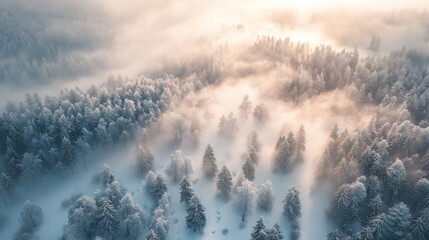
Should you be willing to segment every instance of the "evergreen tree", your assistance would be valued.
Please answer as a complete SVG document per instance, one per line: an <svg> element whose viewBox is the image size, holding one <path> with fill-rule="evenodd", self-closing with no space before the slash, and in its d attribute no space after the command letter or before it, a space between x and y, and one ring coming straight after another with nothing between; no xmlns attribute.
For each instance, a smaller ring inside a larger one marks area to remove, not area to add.
<svg viewBox="0 0 429 240"><path fill-rule="evenodd" d="M247 120L249 116L251 113L252 109L252 105L249 99L248 95L244 96L241 103L239 107L239 113L241 118L245 120Z"/></svg>
<svg viewBox="0 0 429 240"><path fill-rule="evenodd" d="M242 221L244 222L247 215L253 208L255 203L256 193L253 183L247 180L244 180L241 186L237 188L237 200L236 204L237 210L241 213Z"/></svg>
<svg viewBox="0 0 429 240"><path fill-rule="evenodd" d="M276 149L274 155L274 171L280 171L284 173L290 170L290 168L292 153L289 151L291 150L287 141L284 136L281 136L278 140L276 145Z"/></svg>
<svg viewBox="0 0 429 240"><path fill-rule="evenodd" d="M184 162L181 150L176 150L174 154L171 155L171 161L166 171L167 173L174 182L176 183L181 182L184 176Z"/></svg>
<svg viewBox="0 0 429 240"><path fill-rule="evenodd" d="M153 169L153 165L154 159L153 155L152 155L147 147L143 146L138 146L136 161L137 159L137 167L138 173L142 175L146 175L149 171Z"/></svg>
<svg viewBox="0 0 429 240"><path fill-rule="evenodd" d="M244 175L246 179L250 181L254 181L255 177L255 166L253 162L251 161L249 157L247 157L245 162L242 166L242 170Z"/></svg>
<svg viewBox="0 0 429 240"><path fill-rule="evenodd" d="M398 195L403 187L404 187L406 180L406 171L404 166L401 160L398 159L387 169L386 174L386 181L388 189L391 193L389 203L389 205L393 198L393 197Z"/></svg>
<svg viewBox="0 0 429 240"><path fill-rule="evenodd" d="M200 202L198 198L199 197L193 196L191 200L189 205L186 210L187 212L186 220L187 224L187 228L192 228L194 232L197 230L201 231L205 226L206 224L206 220L205 209Z"/></svg>
<svg viewBox="0 0 429 240"><path fill-rule="evenodd" d="M154 229L150 229L147 235L146 236L146 240L160 240L160 239L157 235L153 230Z"/></svg>
<svg viewBox="0 0 429 240"><path fill-rule="evenodd" d="M306 135L305 130L303 125L302 124L297 134L296 143L297 147L296 152L296 158L297 162L303 162L304 160L303 152L304 154L306 147Z"/></svg>
<svg viewBox="0 0 429 240"><path fill-rule="evenodd" d="M206 177L212 178L217 175L218 170L215 157L214 152L210 144L209 144L206 149L203 158L203 172Z"/></svg>
<svg viewBox="0 0 429 240"><path fill-rule="evenodd" d="M119 228L119 222L116 209L114 207L112 203L108 198L104 197L102 197L99 201L95 219L97 224L100 235L104 237L106 239L115 239L116 233Z"/></svg>
<svg viewBox="0 0 429 240"><path fill-rule="evenodd" d="M162 197L165 192L166 194L167 188L164 178L161 176L163 175L157 175L152 184L151 194L154 200L157 201Z"/></svg>
<svg viewBox="0 0 429 240"><path fill-rule="evenodd" d="M37 230L39 229L43 222L43 213L41 208L35 204L27 200L24 204L23 211L22 209L20 220L20 225L18 231L15 235L14 239L16 240L27 239L38 239L38 237L34 235Z"/></svg>
<svg viewBox="0 0 429 240"><path fill-rule="evenodd" d="M409 231L411 226L411 215L409 209L407 205L401 202L402 203L395 204L393 207L389 208L385 218L384 217L384 222L386 233L386 237L389 239L403 239Z"/></svg>
<svg viewBox="0 0 429 240"><path fill-rule="evenodd" d="M216 181L218 191L225 196L229 196L230 192L231 194L232 186L232 175L228 168L225 166L223 166L217 178L217 183Z"/></svg>
<svg viewBox="0 0 429 240"><path fill-rule="evenodd" d="M4 173L1 173L0 178L0 194L2 197L5 203L6 203L6 198L13 194L14 190L14 186L12 181L10 177Z"/></svg>
<svg viewBox="0 0 429 240"><path fill-rule="evenodd" d="M65 136L62 140L61 145L61 162L66 166L73 166L75 163L74 147L73 146L69 139L66 137Z"/></svg>
<svg viewBox="0 0 429 240"><path fill-rule="evenodd" d="M259 140L259 136L257 132L256 131L252 131L250 135L248 137L248 143L247 143L249 151L249 153L251 149L252 150L257 154L259 154L262 149L262 148L261 144Z"/></svg>
<svg viewBox="0 0 429 240"><path fill-rule="evenodd" d="M23 155L23 159L20 165L22 173L22 176L25 181L35 183L35 179L39 176L42 171L42 161L32 154L30 153L26 153Z"/></svg>
<svg viewBox="0 0 429 240"><path fill-rule="evenodd" d="M265 231L265 225L263 221L262 217L260 217L256 224L253 228L253 230L251 234L251 240L266 240L267 235Z"/></svg>
<svg viewBox="0 0 429 240"><path fill-rule="evenodd" d="M283 214L288 217L288 218L291 223L295 223L300 219L301 215L301 201L299 196L299 192L295 187L291 187L288 191L288 193L285 198L283 202L284 203L283 210Z"/></svg>
<svg viewBox="0 0 429 240"><path fill-rule="evenodd" d="M183 202L188 206L192 197L194 196L194 192L193 189L192 189L189 181L188 178L184 178L180 184L180 202Z"/></svg>
<svg viewBox="0 0 429 240"><path fill-rule="evenodd" d="M412 222L412 229L410 233L408 234L407 239L420 240L426 240L429 235L429 208L425 208L421 213L419 217Z"/></svg>
<svg viewBox="0 0 429 240"><path fill-rule="evenodd" d="M275 198L274 192L272 187L272 183L268 180L264 184L260 185L257 190L257 201L256 199L257 206L260 210L264 211L269 212L272 210L274 202L274 196Z"/></svg>

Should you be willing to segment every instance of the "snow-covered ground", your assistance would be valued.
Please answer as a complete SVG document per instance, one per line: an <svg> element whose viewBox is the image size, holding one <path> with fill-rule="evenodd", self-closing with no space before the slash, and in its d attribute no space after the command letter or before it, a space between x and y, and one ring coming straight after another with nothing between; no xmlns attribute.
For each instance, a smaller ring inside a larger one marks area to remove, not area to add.
<svg viewBox="0 0 429 240"><path fill-rule="evenodd" d="M193 184L194 191L206 208L207 224L202 233L194 233L186 227L185 206L179 202L179 186L168 179L168 191L171 197L170 230L169 239L248 239L258 217L262 216L267 227L271 227L275 222L279 222L284 235L289 236L289 224L282 214L283 200L289 188L295 186L301 193L302 209L303 215L301 219L301 239L308 240L321 239L333 228L325 217L325 211L329 205L331 193L329 189L313 189L314 174L318 160L322 153L327 138L334 124L338 123L340 130L347 128L352 130L366 120L364 111L358 116L351 116L342 108L348 108L350 103L342 92L336 92L305 102L299 106L288 105L269 97L252 84L238 82L222 86L206 89L197 95L191 96L174 106L165 114L164 125L168 123L169 117L174 115L185 117L188 107L204 101L203 107L194 109L196 113L201 119L202 134L199 146L194 149L185 146L180 148L185 156L191 156L194 171ZM152 201L143 189L144 179L134 174L134 144L111 151L107 153L98 153L88 157L94 162L86 171L82 165L77 166L72 176L64 176L63 180L46 180L42 183L28 189L19 189L14 201L5 206L1 205L1 214L8 216L6 224L0 234L0 239L12 239L23 203L26 199L30 199L42 208L44 215L44 222L38 233L41 239L58 239L67 220L68 209L61 207L61 202L74 194L92 194L100 185L93 183L93 177L100 169L103 164L108 164L115 175L126 189L134 194L134 199L139 202L148 217L152 206ZM204 178L201 172L202 157L207 143L213 146L219 169L225 165L232 171L235 180L240 173L246 148L247 137L253 129L258 133L262 148L261 160L256 169L255 185L265 183L268 179L272 182L275 195L274 209L269 214L255 209L247 216L245 224L241 224L241 216L236 210L234 196L227 201L217 197L215 181ZM307 142L304 163L296 167L288 174L273 174L271 162L274 146L280 134L287 135L289 131L297 132L301 124L306 128ZM233 140L228 140L218 136L218 121L222 114L227 115L232 111L236 117L242 97L247 94L254 106L262 102L267 105L270 111L270 120L262 126L250 118L246 121L239 120L239 130ZM155 172L165 174L165 170L170 161L170 155L177 149L170 147L167 140L172 138L168 128L152 140L152 150L155 157ZM203 119L206 111L210 112L211 118ZM227 236L223 232L224 228L228 230Z"/></svg>

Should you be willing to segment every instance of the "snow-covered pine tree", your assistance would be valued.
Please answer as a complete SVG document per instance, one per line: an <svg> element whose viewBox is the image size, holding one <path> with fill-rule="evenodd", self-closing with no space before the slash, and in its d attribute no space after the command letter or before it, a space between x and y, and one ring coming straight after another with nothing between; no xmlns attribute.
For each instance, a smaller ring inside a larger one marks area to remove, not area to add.
<svg viewBox="0 0 429 240"><path fill-rule="evenodd" d="M43 222L43 213L41 208L34 203L27 200L24 204L23 211L22 209L20 220L20 225L18 230L19 231L15 233L15 235L14 239L39 239L37 238L39 237L35 236L35 232L39 229Z"/></svg>
<svg viewBox="0 0 429 240"><path fill-rule="evenodd" d="M136 159L137 163L137 167L138 173L144 176L145 175L151 170L153 169L154 156L153 156L147 146L139 145L137 151L137 155Z"/></svg>
<svg viewBox="0 0 429 240"><path fill-rule="evenodd" d="M265 231L265 225L262 217L260 217L256 224L253 228L252 232L251 233L251 240L265 240L267 239L267 235Z"/></svg>
<svg viewBox="0 0 429 240"><path fill-rule="evenodd" d="M241 185L241 186L237 188L237 200L236 205L237 209L241 215L242 219L242 222L244 222L248 213L251 212L255 205L256 191L254 186L253 183L247 180L244 180Z"/></svg>
<svg viewBox="0 0 429 240"><path fill-rule="evenodd" d="M218 191L225 196L229 196L230 192L231 194L232 186L232 175L228 168L225 166L223 166L217 178L217 183L216 181Z"/></svg>
<svg viewBox="0 0 429 240"><path fill-rule="evenodd" d="M306 135L305 130L303 125L301 125L299 130L298 131L296 139L296 146L297 144L296 153L296 158L297 162L302 162L304 161L304 157L303 155L305 151L306 147Z"/></svg>
<svg viewBox="0 0 429 240"><path fill-rule="evenodd" d="M116 234L118 229L119 229L119 222L117 214L117 210L114 207L112 203L108 198L104 197L102 197L97 204L98 206L95 218L99 234L106 239L115 239Z"/></svg>
<svg viewBox="0 0 429 240"><path fill-rule="evenodd" d="M218 170L216 162L216 160L213 149L210 144L209 144L206 149L203 158L203 164L202 166L203 172L206 177L212 178L217 175Z"/></svg>
<svg viewBox="0 0 429 240"><path fill-rule="evenodd" d="M150 229L146 236L146 240L160 240L160 239L157 234L152 230L154 229Z"/></svg>
<svg viewBox="0 0 429 240"><path fill-rule="evenodd" d="M271 181L267 180L264 184L260 185L257 189L257 198L256 202L258 209L262 210L263 211L269 212L272 210L274 202L274 197L275 197Z"/></svg>
<svg viewBox="0 0 429 240"><path fill-rule="evenodd" d="M167 173L170 177L175 183L179 183L183 179L184 175L184 171L183 173L184 167L184 162L181 150L176 150L174 154L171 155L171 161L166 171Z"/></svg>
<svg viewBox="0 0 429 240"><path fill-rule="evenodd" d="M180 202L183 202L188 206L192 197L194 196L194 192L193 189L192 189L189 181L188 178L184 178L180 184Z"/></svg>
<svg viewBox="0 0 429 240"><path fill-rule="evenodd" d="M1 195L3 199L6 204L6 198L10 196L14 191L14 186L10 177L4 173L2 172L0 175L0 197Z"/></svg>
<svg viewBox="0 0 429 240"><path fill-rule="evenodd" d="M252 111L252 104L249 100L248 94L247 96L246 94L243 98L241 103L239 107L239 114L242 119L247 120Z"/></svg>
<svg viewBox="0 0 429 240"><path fill-rule="evenodd" d="M407 239L419 240L423 240L427 239L427 236L429 236L429 208L425 208L421 213L419 217L412 222L412 229L410 233L408 234Z"/></svg>
<svg viewBox="0 0 429 240"><path fill-rule="evenodd" d="M294 224L295 223L300 219L301 215L301 201L299 196L299 192L295 187L291 187L288 191L288 193L285 198L283 202L284 203L283 210L283 214L288 218L290 222Z"/></svg>
<svg viewBox="0 0 429 240"><path fill-rule="evenodd" d="M242 166L242 171L246 179L250 181L254 181L255 177L255 166L254 164L249 157L247 157L245 162Z"/></svg>
<svg viewBox="0 0 429 240"><path fill-rule="evenodd" d="M206 220L205 209L200 202L198 198L199 197L193 196L191 200L189 205L186 210L187 214L186 218L187 228L192 228L195 233L196 230L200 231L204 228L206 224Z"/></svg>
<svg viewBox="0 0 429 240"><path fill-rule="evenodd" d="M163 195L167 190L167 187L164 179L161 174L157 175L152 184L151 194L153 199L157 202Z"/></svg>

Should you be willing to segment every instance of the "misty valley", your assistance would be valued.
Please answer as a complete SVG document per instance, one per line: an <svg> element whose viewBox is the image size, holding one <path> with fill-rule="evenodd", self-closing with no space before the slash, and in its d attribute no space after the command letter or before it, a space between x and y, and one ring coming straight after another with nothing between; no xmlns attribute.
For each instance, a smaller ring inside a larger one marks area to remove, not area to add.
<svg viewBox="0 0 429 240"><path fill-rule="evenodd" d="M315 13L305 25L302 16L292 10L281 12L268 8L273 14L239 6L227 10L235 14L241 10L243 24L222 24L230 18L222 18L221 30L212 32L212 25L219 26L215 20L204 29L198 28L204 12L209 16L222 12L224 5L195 4L195 20L188 19L189 7L196 1L185 1L183 9L176 3L132 2L129 9L109 2L102 11L94 11L101 3L94 0L85 8L65 0L51 6L44 0L39 0L41 5L32 7L22 0L0 6L0 89L0 239L27 240L186 240L190 239L313 240L323 239L332 240L428 240L429 234L429 31L423 41L418 27L410 29L411 47L397 46L407 30L387 12L358 12L343 21L346 28L364 14L370 23L356 26L364 34L372 25L386 31L386 35L367 34L364 47L351 30L346 37L339 32L331 33L325 27L335 25L327 10ZM398 13L407 21L429 27L427 11L403 10ZM301 39L319 26L320 35L327 38ZM155 33L140 37L138 26ZM302 36L288 30L301 27ZM146 7L150 9L142 18L139 11ZM256 14L259 24L252 28ZM339 9L338 18L345 17ZM177 46L171 36L177 36ZM384 28L386 24L397 29Z"/></svg>

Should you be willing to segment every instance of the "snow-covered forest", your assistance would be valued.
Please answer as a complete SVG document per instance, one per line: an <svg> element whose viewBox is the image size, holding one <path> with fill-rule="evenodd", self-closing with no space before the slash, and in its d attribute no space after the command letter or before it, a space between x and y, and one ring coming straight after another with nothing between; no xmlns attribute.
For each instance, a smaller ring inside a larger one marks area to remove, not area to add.
<svg viewBox="0 0 429 240"><path fill-rule="evenodd" d="M92 0L84 7L77 1L62 0L52 4L45 0L0 1L0 7L0 201L0 239L26 240L47 239L72 240L182 240L187 239L316 240L429 239L429 20L428 5L423 1L412 1L413 10L399 1L391 2L395 7L362 1L367 7L330 1L313 4L246 1L233 4L223 1L197 2L193 0L177 1L130 1L127 6L117 0L108 3Z"/></svg>

